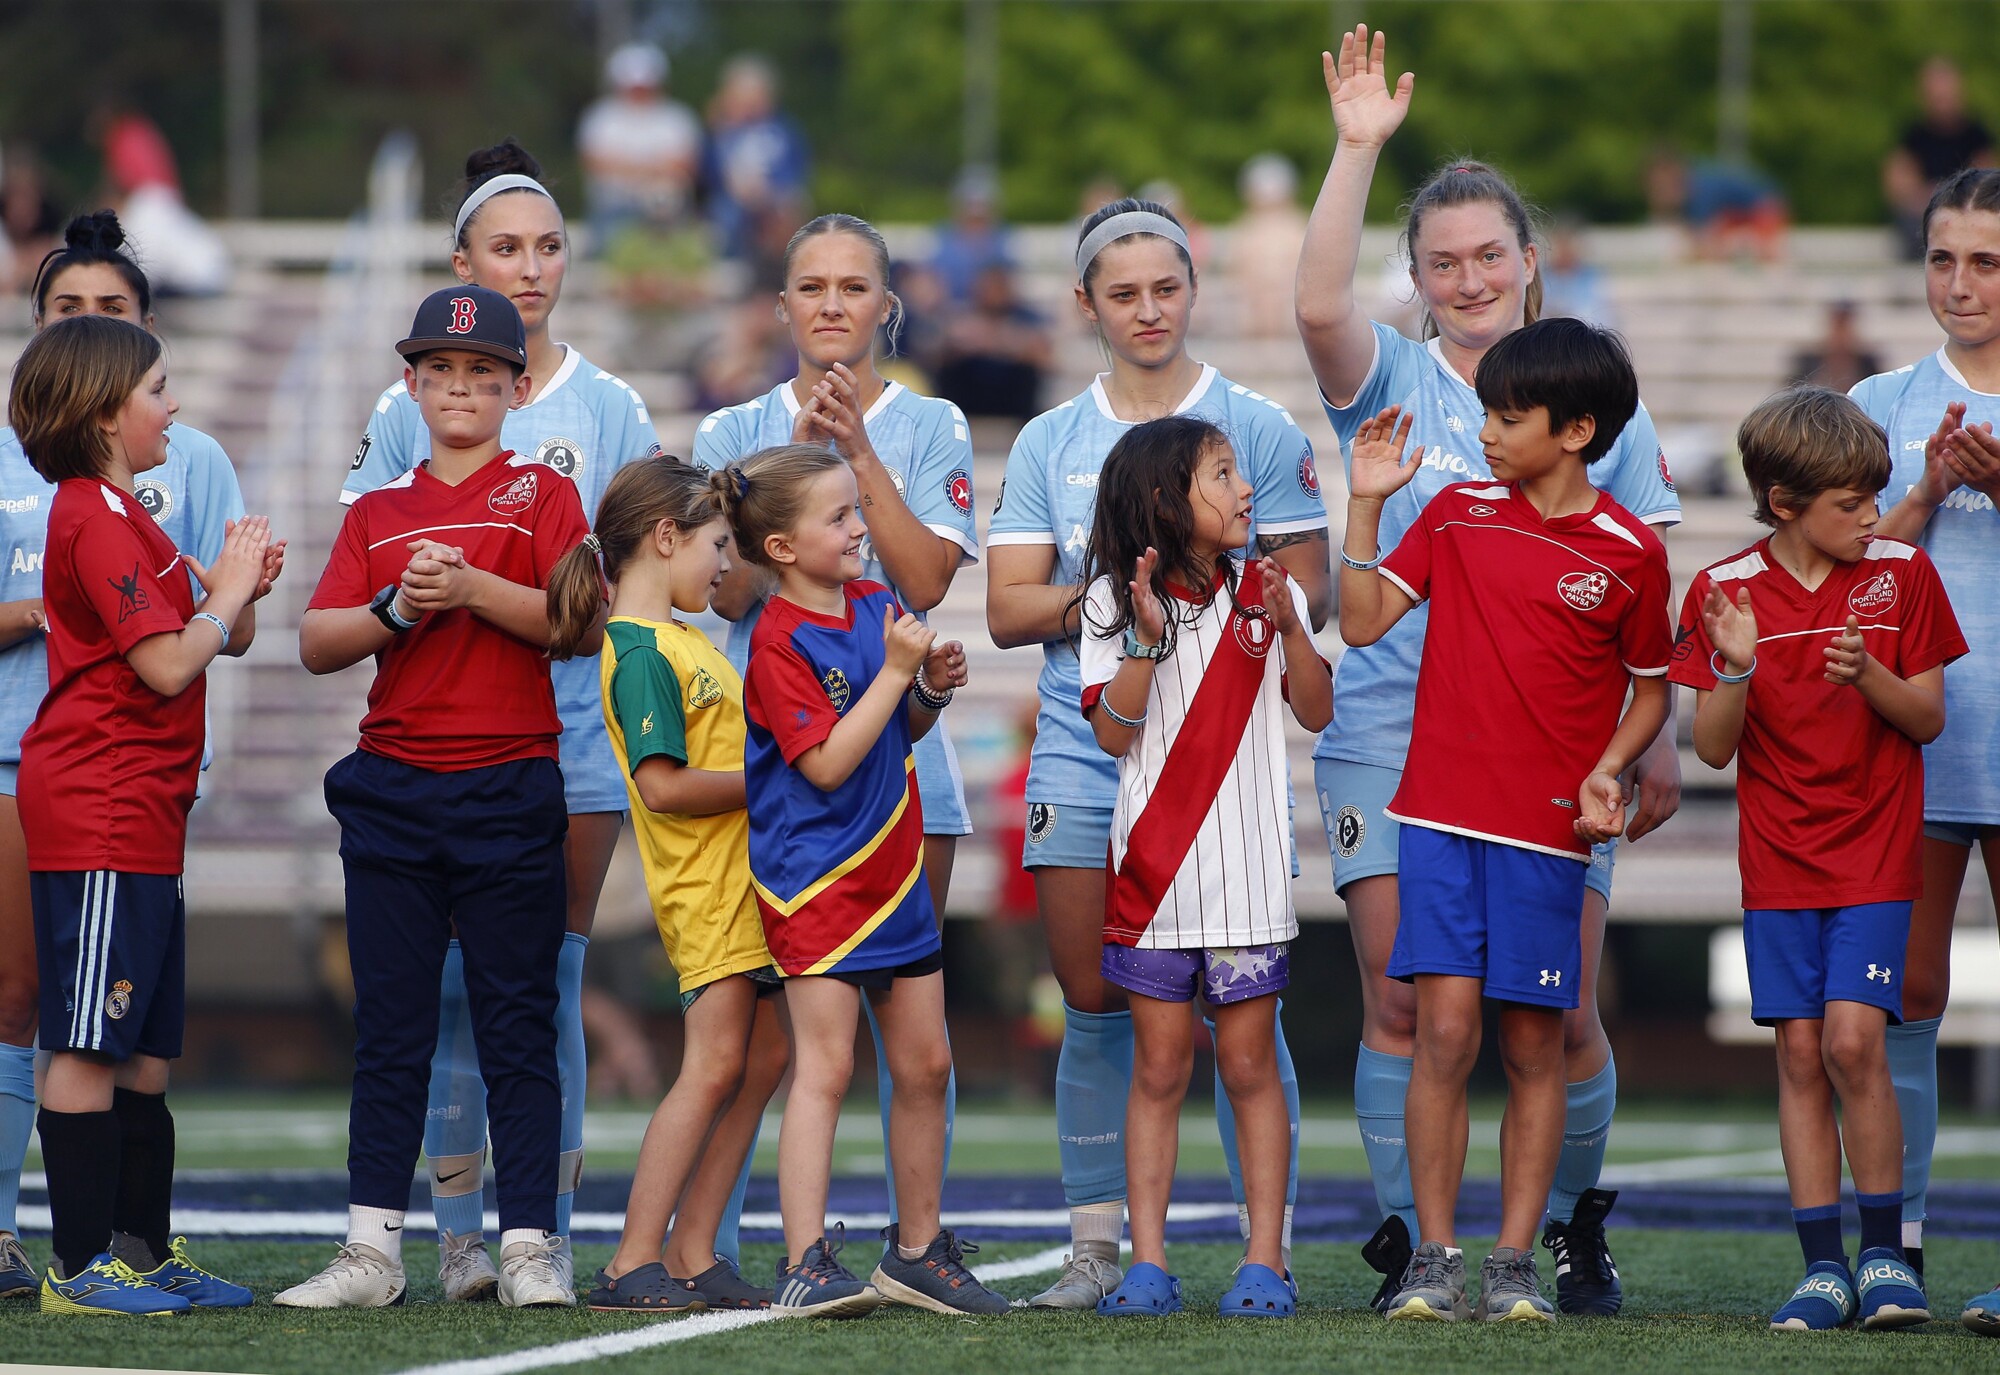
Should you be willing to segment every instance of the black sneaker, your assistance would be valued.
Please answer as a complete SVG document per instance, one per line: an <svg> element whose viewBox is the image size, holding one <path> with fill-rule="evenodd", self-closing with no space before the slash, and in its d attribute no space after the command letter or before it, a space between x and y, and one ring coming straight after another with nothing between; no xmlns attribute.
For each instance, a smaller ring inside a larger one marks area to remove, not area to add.
<svg viewBox="0 0 2000 1375"><path fill-rule="evenodd" d="M782 1259L776 1265L776 1292L770 1308L775 1315L832 1318L864 1317L882 1303L882 1295L873 1285L860 1280L836 1260L844 1245L844 1225L837 1224L833 1242L823 1236L808 1247L798 1266L787 1267Z"/></svg>
<svg viewBox="0 0 2000 1375"><path fill-rule="evenodd" d="M870 1279L886 1300L941 1313L996 1315L1011 1311L1011 1301L984 1287L963 1263L963 1254L979 1250L973 1245L960 1243L950 1229L941 1229L920 1258L905 1261L899 1253L899 1226L892 1223L882 1233L887 1243L882 1260Z"/></svg>
<svg viewBox="0 0 2000 1375"><path fill-rule="evenodd" d="M1370 1267L1385 1277L1369 1305L1376 1311L1387 1313L1391 1302L1402 1288L1402 1280L1414 1253L1407 1225L1400 1215L1390 1214L1362 1248L1363 1258Z"/></svg>
<svg viewBox="0 0 2000 1375"><path fill-rule="evenodd" d="M773 1304L774 1290L758 1287L741 1277L738 1266L717 1253L715 1265L688 1280L689 1285L706 1303L710 1309L766 1309Z"/></svg>
<svg viewBox="0 0 2000 1375"><path fill-rule="evenodd" d="M1603 1224L1617 1197L1617 1192L1590 1188L1580 1196L1568 1225L1548 1219L1541 1241L1551 1253L1556 1267L1557 1306L1562 1313L1577 1316L1613 1316L1623 1306L1620 1278L1606 1240Z"/></svg>

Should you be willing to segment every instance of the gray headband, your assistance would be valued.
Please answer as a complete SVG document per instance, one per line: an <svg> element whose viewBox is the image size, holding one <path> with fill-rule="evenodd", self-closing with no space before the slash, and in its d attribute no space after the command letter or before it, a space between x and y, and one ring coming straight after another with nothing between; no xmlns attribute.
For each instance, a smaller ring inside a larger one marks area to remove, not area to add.
<svg viewBox="0 0 2000 1375"><path fill-rule="evenodd" d="M497 176L483 183L468 196L457 212L454 227L454 240L462 234L465 226L473 214L489 199L504 192L516 190L530 190L540 194L554 202L554 198L537 179L521 174L511 173Z"/></svg>
<svg viewBox="0 0 2000 1375"><path fill-rule="evenodd" d="M1164 238L1177 245L1184 254L1192 255L1186 233L1180 225L1163 215L1149 211L1135 210L1109 216L1087 235L1077 250L1076 267L1079 280L1083 278L1090 264L1103 248L1116 240L1139 234L1151 234Z"/></svg>

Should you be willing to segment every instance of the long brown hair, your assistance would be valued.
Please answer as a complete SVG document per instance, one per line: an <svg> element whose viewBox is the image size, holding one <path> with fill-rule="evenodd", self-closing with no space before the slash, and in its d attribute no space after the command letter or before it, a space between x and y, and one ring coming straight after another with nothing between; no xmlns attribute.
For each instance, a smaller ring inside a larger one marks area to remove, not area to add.
<svg viewBox="0 0 2000 1375"><path fill-rule="evenodd" d="M788 444L763 449L741 462L730 465L718 476L724 511L732 526L739 555L757 566L776 571L763 545L768 536L792 532L799 519L806 489L819 475L845 466L845 460L824 445Z"/></svg>
<svg viewBox="0 0 2000 1375"><path fill-rule="evenodd" d="M111 316L75 316L47 325L30 339L14 367L7 416L31 465L46 481L99 476L111 459L110 442L100 426L116 414L161 356L160 341L138 325Z"/></svg>

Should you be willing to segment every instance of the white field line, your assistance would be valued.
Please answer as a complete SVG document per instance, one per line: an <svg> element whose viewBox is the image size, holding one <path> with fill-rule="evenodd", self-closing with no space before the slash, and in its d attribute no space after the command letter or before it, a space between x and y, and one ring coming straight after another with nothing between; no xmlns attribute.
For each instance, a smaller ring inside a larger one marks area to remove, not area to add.
<svg viewBox="0 0 2000 1375"><path fill-rule="evenodd" d="M627 1354L776 1320L776 1316L766 1310L706 1313L629 1330L479 1359L412 1367L401 1375L502 1375L574 1364ZM1068 1248L1059 1247L979 1268L982 1281L997 1282L1050 1271L1061 1265Z"/></svg>

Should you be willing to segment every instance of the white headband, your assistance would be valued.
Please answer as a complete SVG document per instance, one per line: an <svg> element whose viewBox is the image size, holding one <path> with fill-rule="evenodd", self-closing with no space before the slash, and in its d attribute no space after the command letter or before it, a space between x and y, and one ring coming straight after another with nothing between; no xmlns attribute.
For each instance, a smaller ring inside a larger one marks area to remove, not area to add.
<svg viewBox="0 0 2000 1375"><path fill-rule="evenodd" d="M461 235L471 216L490 198L501 193L516 190L530 190L540 194L554 202L554 198L539 181L526 175L510 173L497 176L482 184L469 195L457 212L454 227L454 239Z"/></svg>
<svg viewBox="0 0 2000 1375"><path fill-rule="evenodd" d="M1180 225L1165 216L1150 211L1136 210L1110 216L1089 233L1078 248L1076 262L1078 277L1082 279L1090 264L1102 249L1113 241L1137 234L1150 234L1165 238L1191 256L1186 233Z"/></svg>

